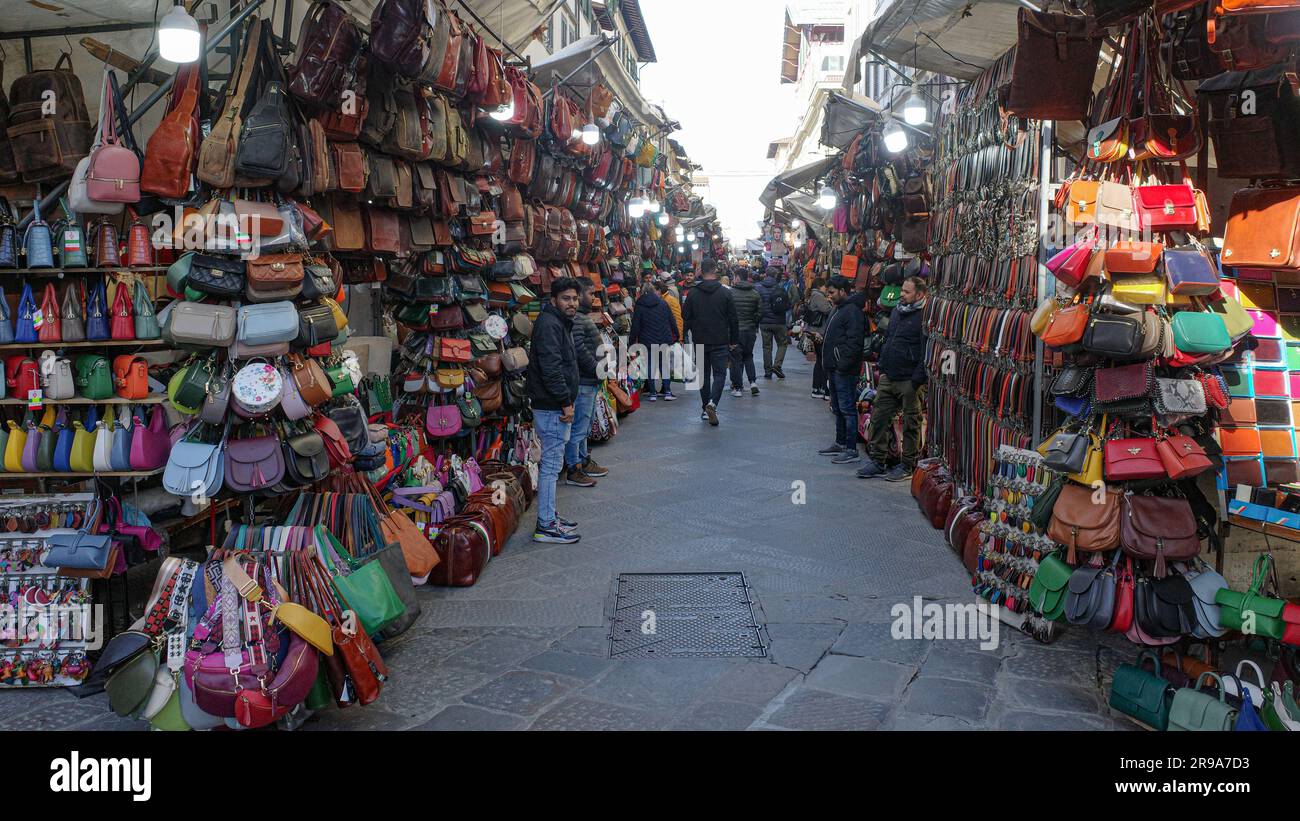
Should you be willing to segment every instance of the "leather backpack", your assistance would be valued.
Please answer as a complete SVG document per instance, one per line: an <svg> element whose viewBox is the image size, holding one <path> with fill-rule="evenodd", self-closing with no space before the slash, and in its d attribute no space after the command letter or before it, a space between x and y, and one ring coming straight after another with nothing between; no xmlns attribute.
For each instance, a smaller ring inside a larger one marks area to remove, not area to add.
<svg viewBox="0 0 1300 821"><path fill-rule="evenodd" d="M53 69L40 70L18 77L11 87L8 102L7 136L15 167L24 182L32 183L70 176L90 150L92 129L81 85L71 65L70 54L63 53ZM55 103L54 113L48 116L44 113L50 99Z"/></svg>
<svg viewBox="0 0 1300 821"><path fill-rule="evenodd" d="M346 108L342 105L331 107L316 115L316 119L320 122L328 138L332 140L351 141L358 139L369 110L369 100L367 92L368 62L359 50L349 64L345 72L343 87L353 91Z"/></svg>
<svg viewBox="0 0 1300 821"><path fill-rule="evenodd" d="M1018 40L1005 107L1011 113L1024 118L1063 120L1082 120L1087 118L1104 33L1087 16L1062 12L1039 12L1021 8L1018 12Z"/></svg>
<svg viewBox="0 0 1300 821"><path fill-rule="evenodd" d="M236 176L235 161L243 119L245 100L256 69L264 25L262 18L254 18L246 35L243 55L235 74L228 80L220 115L201 144L196 172L200 179L216 188L228 188L234 185Z"/></svg>
<svg viewBox="0 0 1300 821"><path fill-rule="evenodd" d="M366 117L362 125L358 139L362 142L378 148L382 146L389 132L396 124L397 111L393 94L395 86L395 78L385 70L383 66L373 61L370 65L370 75L367 83L369 103Z"/></svg>
<svg viewBox="0 0 1300 821"><path fill-rule="evenodd" d="M382 147L388 153L410 160L417 161L426 159L424 152L424 136L422 127L417 87L409 83L397 82L394 87L391 96L395 117L393 126L384 137Z"/></svg>
<svg viewBox="0 0 1300 821"><path fill-rule="evenodd" d="M197 72L192 72L178 105L166 114L147 142L141 173L140 186L143 191L162 197L174 199L184 198L189 190L197 146L195 123L195 115L198 105Z"/></svg>
<svg viewBox="0 0 1300 821"><path fill-rule="evenodd" d="M273 65L276 70L271 74L276 78L265 83L262 93L244 121L238 139L235 160L235 174L260 179L278 180L291 170L290 165L292 149L298 142L278 58L271 49L269 29L262 28L261 66L267 72Z"/></svg>
<svg viewBox="0 0 1300 821"><path fill-rule="evenodd" d="M313 3L300 26L294 64L288 71L288 91L297 98L312 105L327 108L339 108L347 76L347 67L353 62L361 47L362 36L359 28L348 13L332 0Z"/></svg>
<svg viewBox="0 0 1300 821"><path fill-rule="evenodd" d="M428 0L383 0L375 6L371 16L369 50L379 62L383 63L391 70L405 77L413 78L419 76L429 58L432 23L427 16L431 6Z"/></svg>

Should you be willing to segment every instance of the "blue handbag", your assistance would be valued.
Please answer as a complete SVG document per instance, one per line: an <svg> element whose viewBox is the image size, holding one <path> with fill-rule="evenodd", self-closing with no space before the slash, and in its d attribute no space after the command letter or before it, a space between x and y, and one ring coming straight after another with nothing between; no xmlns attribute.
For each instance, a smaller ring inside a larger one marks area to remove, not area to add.
<svg viewBox="0 0 1300 821"><path fill-rule="evenodd" d="M117 425L114 429L110 458L110 462L114 471L122 471L126 472L132 470L130 457L131 445L133 431L131 427L132 415L130 407L124 405L119 408Z"/></svg>
<svg viewBox="0 0 1300 821"><path fill-rule="evenodd" d="M0 196L0 268L18 268L17 229L7 198Z"/></svg>
<svg viewBox="0 0 1300 821"><path fill-rule="evenodd" d="M14 342L14 327L11 312L6 298L4 292L3 286L0 286L0 344L8 344Z"/></svg>
<svg viewBox="0 0 1300 821"><path fill-rule="evenodd" d="M56 423L57 436L53 460L54 470L60 472L72 472L70 457L75 436L75 430L66 420L66 408L61 408L59 417Z"/></svg>
<svg viewBox="0 0 1300 821"><path fill-rule="evenodd" d="M52 235L49 225L41 218L39 210L39 198L34 203L33 217L24 235L24 246L28 268L54 268Z"/></svg>
<svg viewBox="0 0 1300 821"><path fill-rule="evenodd" d="M95 285L89 289L86 310L85 329L87 341L102 341L110 339L111 335L108 315L106 309L107 300L106 289L103 279L99 278Z"/></svg>
<svg viewBox="0 0 1300 821"><path fill-rule="evenodd" d="M102 570L107 565L112 545L112 537L108 535L98 535L80 531L70 534L57 534L49 538L49 549L41 563L47 567L67 568L87 570Z"/></svg>
<svg viewBox="0 0 1300 821"><path fill-rule="evenodd" d="M34 323L34 317L37 310L37 305L34 300L30 284L25 282L18 306L18 315L15 328L15 341L21 343L35 343L39 341L38 332Z"/></svg>
<svg viewBox="0 0 1300 821"><path fill-rule="evenodd" d="M1239 685L1238 689L1241 694L1242 704L1239 709L1236 723L1233 727L1234 731L1270 731L1268 727L1252 703L1250 693L1246 688Z"/></svg>

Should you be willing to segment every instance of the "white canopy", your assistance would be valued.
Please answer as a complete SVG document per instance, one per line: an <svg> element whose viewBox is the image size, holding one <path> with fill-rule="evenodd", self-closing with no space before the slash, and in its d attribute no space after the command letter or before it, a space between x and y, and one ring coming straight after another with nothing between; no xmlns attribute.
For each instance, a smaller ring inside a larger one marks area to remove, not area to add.
<svg viewBox="0 0 1300 821"><path fill-rule="evenodd" d="M574 72L579 71L571 80L576 84L588 84L600 81L610 89L628 114L636 120L655 129L661 128L670 121L661 109L645 100L638 86L628 75L611 49L600 49L612 40L600 32L578 40L548 57L533 64L534 82L545 91L554 80L564 79Z"/></svg>
<svg viewBox="0 0 1300 821"><path fill-rule="evenodd" d="M792 195L822 177L836 164L840 162L840 157L828 157L778 175L766 186L758 200L771 209L779 198L785 198L788 203Z"/></svg>

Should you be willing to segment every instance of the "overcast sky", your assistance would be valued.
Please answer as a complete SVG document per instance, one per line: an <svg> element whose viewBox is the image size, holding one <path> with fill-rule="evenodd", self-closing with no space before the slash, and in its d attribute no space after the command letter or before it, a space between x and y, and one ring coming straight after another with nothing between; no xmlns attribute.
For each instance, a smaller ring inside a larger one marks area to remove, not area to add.
<svg viewBox="0 0 1300 821"><path fill-rule="evenodd" d="M730 241L757 238L764 207L756 199L775 172L766 156L769 143L794 131L793 86L780 84L780 63L785 0L641 0L641 6L659 62L643 67L642 88L646 99L662 105L668 115L682 124L682 129L672 135L710 178L710 199Z"/></svg>

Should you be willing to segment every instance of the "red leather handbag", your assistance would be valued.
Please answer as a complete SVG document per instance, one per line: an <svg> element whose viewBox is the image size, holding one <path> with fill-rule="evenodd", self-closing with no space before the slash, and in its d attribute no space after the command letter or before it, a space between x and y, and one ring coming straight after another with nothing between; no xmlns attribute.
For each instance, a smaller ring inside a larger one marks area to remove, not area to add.
<svg viewBox="0 0 1300 821"><path fill-rule="evenodd" d="M1163 436L1157 440L1157 451L1166 474L1173 480L1198 475L1213 467L1213 464L1203 449L1192 437L1177 434Z"/></svg>
<svg viewBox="0 0 1300 821"><path fill-rule="evenodd" d="M116 290L113 305L110 332L112 340L131 340L135 338L135 328L133 306L131 295L131 289L124 282L120 281L116 284Z"/></svg>
<svg viewBox="0 0 1300 821"><path fill-rule="evenodd" d="M1157 451L1156 440L1149 438L1123 438L1110 440L1105 443L1104 460L1104 477L1110 481L1123 481L1145 479L1162 478L1166 476L1166 470Z"/></svg>
<svg viewBox="0 0 1300 821"><path fill-rule="evenodd" d="M325 443L328 457L332 468L344 465L353 461L353 455L346 439L335 422L327 416L320 414L313 419L313 427L321 436Z"/></svg>
<svg viewBox="0 0 1300 821"><path fill-rule="evenodd" d="M290 633L289 648L274 677L270 682L262 682L261 689L250 688L237 691L235 703L235 718L245 727L254 728L267 726L286 714L306 698L316 681L319 662L318 651L298 635Z"/></svg>
<svg viewBox="0 0 1300 821"><path fill-rule="evenodd" d="M99 267L116 267L121 265L119 240L115 226L105 219L98 222L92 230L92 243L95 250L95 264Z"/></svg>
<svg viewBox="0 0 1300 821"><path fill-rule="evenodd" d="M129 223L127 238L127 255L126 264L130 267L152 267L155 263L149 228L133 209L128 207Z"/></svg>
<svg viewBox="0 0 1300 821"><path fill-rule="evenodd" d="M1124 566L1116 571L1116 588L1114 610L1111 622L1107 629L1111 632L1123 634L1129 630L1133 622L1134 610L1134 590L1135 584L1131 558L1125 557Z"/></svg>
<svg viewBox="0 0 1300 821"><path fill-rule="evenodd" d="M52 281L45 286L41 305L42 323L38 330L38 340L43 343L54 343L62 341L61 322L61 312L57 292L54 285ZM25 394L21 394L21 398L26 398Z"/></svg>
<svg viewBox="0 0 1300 821"><path fill-rule="evenodd" d="M1145 231L1157 231L1196 229L1197 217L1194 188L1187 184L1136 186L1133 190L1133 207L1141 229Z"/></svg>

